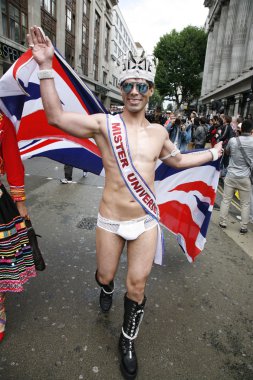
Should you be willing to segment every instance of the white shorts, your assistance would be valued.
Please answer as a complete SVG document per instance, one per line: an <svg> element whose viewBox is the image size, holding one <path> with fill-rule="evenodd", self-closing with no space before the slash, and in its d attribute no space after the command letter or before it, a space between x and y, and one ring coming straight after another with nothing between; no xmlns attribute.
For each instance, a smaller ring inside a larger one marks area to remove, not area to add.
<svg viewBox="0 0 253 380"><path fill-rule="evenodd" d="M102 217L99 212L97 220L97 226L109 232L116 234L120 236L126 240L134 240L138 238L141 234L153 228L159 224L151 215L145 215L145 216L127 221L118 221L112 220Z"/></svg>

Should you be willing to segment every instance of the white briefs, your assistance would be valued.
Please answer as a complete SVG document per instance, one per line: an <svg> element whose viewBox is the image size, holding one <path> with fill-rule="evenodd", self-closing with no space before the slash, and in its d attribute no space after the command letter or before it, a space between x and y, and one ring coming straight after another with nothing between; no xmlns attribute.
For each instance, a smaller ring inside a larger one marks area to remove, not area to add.
<svg viewBox="0 0 253 380"><path fill-rule="evenodd" d="M142 233L149 230L158 225L157 220L150 215L145 215L145 216L127 221L118 221L112 220L102 217L100 213L98 213L97 226L109 232L114 233L120 236L126 240L134 240L138 238Z"/></svg>

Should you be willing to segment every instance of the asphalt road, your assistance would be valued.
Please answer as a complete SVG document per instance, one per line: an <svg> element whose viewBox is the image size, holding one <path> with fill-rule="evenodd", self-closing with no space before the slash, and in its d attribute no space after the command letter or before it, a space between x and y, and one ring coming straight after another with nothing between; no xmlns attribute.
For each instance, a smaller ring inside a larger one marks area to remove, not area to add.
<svg viewBox="0 0 253 380"><path fill-rule="evenodd" d="M63 173L62 165L40 158L26 161L26 184L29 209L36 232L41 235L40 243L47 265L46 270L30 281L22 294L10 294L7 300L8 319L6 336L0 347L0 380L121 380L117 346L123 316L123 298L125 290L126 259L125 252L122 256L116 280L116 288L113 307L108 316L99 312L98 301L99 290L94 280L95 264L95 226L99 200L102 192L103 180L91 174L86 178L82 178L82 171L75 169L74 174L75 184L62 185L59 181ZM208 233L205 249L193 264L189 264L178 245L173 235L165 230L165 261L162 267L154 265L146 288L147 302L144 317L136 344L139 362L138 380L204 380L253 380L253 316L252 285L253 261L250 255L253 244L252 224L248 236L238 235L239 223L235 216L240 213L236 208L232 209L229 230L225 232L217 226L220 195L218 193L216 207Z"/></svg>

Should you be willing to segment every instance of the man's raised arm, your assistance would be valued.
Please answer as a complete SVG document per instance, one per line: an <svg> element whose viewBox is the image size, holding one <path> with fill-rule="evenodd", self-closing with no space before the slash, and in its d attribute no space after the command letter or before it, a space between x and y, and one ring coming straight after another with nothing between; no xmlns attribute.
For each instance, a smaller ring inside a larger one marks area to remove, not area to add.
<svg viewBox="0 0 253 380"><path fill-rule="evenodd" d="M222 156L224 150L222 147L222 142L217 143L214 148L192 153L185 154L181 154L180 152L175 146L169 139L169 137L167 137L160 155L160 159L166 164L173 167L180 169L200 166L208 162L216 160Z"/></svg>
<svg viewBox="0 0 253 380"><path fill-rule="evenodd" d="M43 105L47 118L49 124L53 125L74 136L84 138L92 137L97 133L99 133L101 124L105 121L105 114L86 115L79 113L64 112L54 82L54 73L52 69L52 62L54 54L54 48L49 38L45 36L40 28L36 26L30 27L30 32L27 36L28 45L32 50L34 60L38 63L40 71L37 73L40 80L40 88Z"/></svg>

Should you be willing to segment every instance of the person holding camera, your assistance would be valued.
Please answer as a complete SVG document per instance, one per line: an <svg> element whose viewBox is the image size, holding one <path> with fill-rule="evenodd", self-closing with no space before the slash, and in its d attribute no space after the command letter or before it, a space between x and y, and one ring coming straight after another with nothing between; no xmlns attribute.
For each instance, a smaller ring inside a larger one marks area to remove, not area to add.
<svg viewBox="0 0 253 380"><path fill-rule="evenodd" d="M171 122L166 129L168 131L170 139L174 144L180 151L180 152L184 152L187 150L187 146L191 139L191 125L186 126L186 120L178 117L174 118L172 118Z"/></svg>

